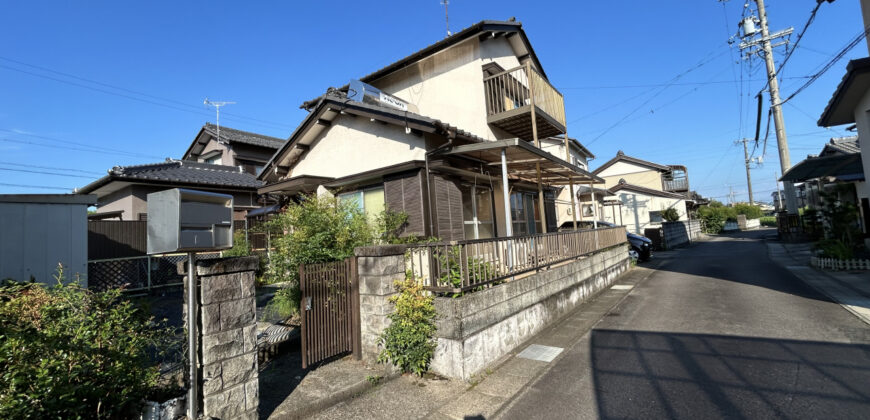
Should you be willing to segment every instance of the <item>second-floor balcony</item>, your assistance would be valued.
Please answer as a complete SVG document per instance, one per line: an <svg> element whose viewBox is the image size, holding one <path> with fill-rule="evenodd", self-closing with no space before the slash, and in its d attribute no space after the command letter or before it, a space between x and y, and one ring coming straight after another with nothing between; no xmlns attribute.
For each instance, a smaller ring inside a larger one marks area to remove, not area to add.
<svg viewBox="0 0 870 420"><path fill-rule="evenodd" d="M687 171L684 166L676 165L671 165L671 172L664 174L662 178L663 186L663 191L674 192L684 192L689 190L689 185Z"/></svg>
<svg viewBox="0 0 870 420"><path fill-rule="evenodd" d="M529 65L524 65L484 78L484 86L486 98L487 122L521 139L529 140L533 138L532 111L534 108L538 139L565 133L566 124L563 96L543 77Z"/></svg>

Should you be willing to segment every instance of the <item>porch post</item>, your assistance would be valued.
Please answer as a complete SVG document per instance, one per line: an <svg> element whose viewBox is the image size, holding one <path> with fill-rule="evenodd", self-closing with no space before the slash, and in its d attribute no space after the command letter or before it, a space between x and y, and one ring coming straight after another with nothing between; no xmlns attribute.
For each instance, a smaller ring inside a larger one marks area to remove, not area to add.
<svg viewBox="0 0 870 420"><path fill-rule="evenodd" d="M571 199L572 211L573 227L575 231L577 228L577 219L576 215L577 211L576 204L575 200L576 200L573 181L573 177L569 176L569 184ZM567 124L566 122L565 133L566 162L571 163L571 157L569 143L569 139L567 129Z"/></svg>
<svg viewBox="0 0 870 420"><path fill-rule="evenodd" d="M592 204L593 214L593 228L597 230L597 223L598 219L597 212L597 205L595 197L594 188L594 183L590 182L590 191Z"/></svg>
<svg viewBox="0 0 870 420"><path fill-rule="evenodd" d="M534 79L531 75L531 63L526 63L526 75L529 85L531 117L533 141L538 149L541 149L540 141L538 137L536 121L535 90ZM542 233L547 233L547 225L544 198L542 187L541 170L540 163L536 163L537 180L538 188L539 209L542 225Z"/></svg>
<svg viewBox="0 0 870 420"><path fill-rule="evenodd" d="M510 199L508 182L505 149L501 149L501 155L502 177L505 217L505 232L507 237L513 236L512 231L512 218L510 206Z"/></svg>
<svg viewBox="0 0 870 420"><path fill-rule="evenodd" d="M502 178L505 215L505 231L508 239L513 236L512 229L512 218L510 206L510 200L507 171L506 154L504 147L501 151ZM508 270L508 272L511 272L513 267L512 250L512 241L508 240L506 244L506 255Z"/></svg>

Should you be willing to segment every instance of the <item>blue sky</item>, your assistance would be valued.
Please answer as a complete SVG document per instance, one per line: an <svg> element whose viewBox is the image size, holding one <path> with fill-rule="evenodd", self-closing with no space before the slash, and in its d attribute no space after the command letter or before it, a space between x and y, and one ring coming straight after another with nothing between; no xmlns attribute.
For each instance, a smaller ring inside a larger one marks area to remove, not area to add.
<svg viewBox="0 0 870 420"><path fill-rule="evenodd" d="M84 186L113 166L145 163L180 157L205 121L214 121L214 112L202 105L203 98L236 101L221 114L222 125L286 138L304 116L300 103L377 69L445 37L444 9L437 0L358 2L201 1L169 2L51 2L39 1L6 3L0 21L0 131L0 193L49 193ZM754 136L755 93L763 86L765 74L760 57L738 62L741 52L725 43L737 29L743 1L691 0L573 2L451 0L450 25L454 31L484 19L506 19L514 15L522 23L552 83L565 94L570 134L588 146L598 158L590 164L595 168L619 151L658 163L688 165L691 187L706 196L724 200L731 184L739 201L747 199L742 147L732 144L737 138ZM782 92L787 97L862 30L859 1L840 0L824 4L783 72ZM819 150L830 137L846 135L842 127L826 131L815 123L845 71L847 60L868 55L863 41L828 72L783 107L793 164ZM797 34L809 16L816 0L767 0L772 31L793 26ZM779 166L772 126L762 167L752 170L756 200L769 200ZM775 56L781 61L785 50L781 46Z"/></svg>

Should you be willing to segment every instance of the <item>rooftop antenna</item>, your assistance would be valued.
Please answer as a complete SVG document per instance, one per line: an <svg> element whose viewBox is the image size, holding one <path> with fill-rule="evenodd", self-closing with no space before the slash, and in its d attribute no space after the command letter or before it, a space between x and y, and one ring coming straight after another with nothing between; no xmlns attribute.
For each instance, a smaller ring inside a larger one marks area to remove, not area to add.
<svg viewBox="0 0 870 420"><path fill-rule="evenodd" d="M451 33L449 29L449 13L448 15L449 0L441 0L440 4L445 6L445 18L446 30L447 36L451 36Z"/></svg>
<svg viewBox="0 0 870 420"><path fill-rule="evenodd" d="M221 143L220 132L220 125L219 120L220 108L227 105L234 104L237 102L229 101L211 101L207 98L205 98L203 103L207 106L211 106L215 107L216 111L217 140L218 143Z"/></svg>

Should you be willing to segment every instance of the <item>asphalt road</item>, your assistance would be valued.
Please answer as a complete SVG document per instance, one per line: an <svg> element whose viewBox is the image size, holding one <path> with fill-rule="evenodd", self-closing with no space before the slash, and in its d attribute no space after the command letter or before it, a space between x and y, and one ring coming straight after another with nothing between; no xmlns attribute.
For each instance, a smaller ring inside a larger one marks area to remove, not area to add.
<svg viewBox="0 0 870 420"><path fill-rule="evenodd" d="M719 237L679 252L642 283L577 343L566 349L550 370L519 394L497 417L509 419L551 418L556 419L587 418L621 419L668 418L693 419L741 418L870 419L870 328L850 313L808 287L769 259L759 231L731 237Z"/></svg>

